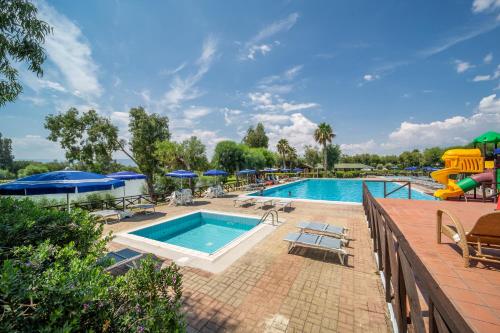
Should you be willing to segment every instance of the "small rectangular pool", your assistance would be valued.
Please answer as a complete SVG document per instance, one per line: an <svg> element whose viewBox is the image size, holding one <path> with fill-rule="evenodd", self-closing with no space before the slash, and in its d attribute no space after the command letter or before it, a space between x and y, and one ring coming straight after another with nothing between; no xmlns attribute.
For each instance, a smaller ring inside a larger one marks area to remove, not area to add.
<svg viewBox="0 0 500 333"><path fill-rule="evenodd" d="M307 179L287 184L264 190L263 193L257 192L250 194L250 196L260 196L297 199L318 200L357 203L362 203L362 180L354 179ZM382 182L367 182L368 188L375 197L383 197L384 189ZM412 188L412 199L419 200L435 200L433 197ZM407 198L408 188L404 187L388 196L388 198ZM399 187L397 183L387 182L387 193Z"/></svg>
<svg viewBox="0 0 500 333"><path fill-rule="evenodd" d="M130 232L130 234L161 242L202 252L208 254L213 254L234 240L251 230L259 224L259 219L235 215L213 213L201 211L193 213Z"/></svg>

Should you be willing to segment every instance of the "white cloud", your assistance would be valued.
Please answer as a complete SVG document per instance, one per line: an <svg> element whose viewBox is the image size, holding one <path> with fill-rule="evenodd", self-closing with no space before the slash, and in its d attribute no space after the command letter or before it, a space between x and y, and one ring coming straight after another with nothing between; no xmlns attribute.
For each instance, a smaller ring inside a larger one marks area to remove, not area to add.
<svg viewBox="0 0 500 333"><path fill-rule="evenodd" d="M483 62L487 64L491 63L493 59L493 55L491 52L489 53L484 57Z"/></svg>
<svg viewBox="0 0 500 333"><path fill-rule="evenodd" d="M320 107L320 105L316 103L302 103L288 102L283 99L277 95L273 95L268 92L256 92L254 93L248 93L252 105L253 103L255 110L264 110L274 112L290 112Z"/></svg>
<svg viewBox="0 0 500 333"><path fill-rule="evenodd" d="M469 62L458 60L455 61L456 69L457 73L463 73L468 70L474 67L474 66L469 63Z"/></svg>
<svg viewBox="0 0 500 333"><path fill-rule="evenodd" d="M98 68L92 58L92 54L90 45L77 25L43 1L39 1L38 4L40 18L53 27L53 33L46 37L45 46L49 59L54 63L64 76L73 94L80 97L89 98L102 95L102 88L99 83L97 77L97 72Z"/></svg>
<svg viewBox="0 0 500 333"><path fill-rule="evenodd" d="M377 79L379 79L379 75L373 74L366 74L363 76L363 80L368 82L373 81Z"/></svg>
<svg viewBox="0 0 500 333"><path fill-rule="evenodd" d="M367 141L362 143L346 144L340 144L340 147L343 154L354 155L354 154L371 153L377 148L377 145L373 139Z"/></svg>
<svg viewBox="0 0 500 333"><path fill-rule="evenodd" d="M198 67L196 72L184 78L177 76L174 78L170 85L170 89L164 94L161 104L169 108L178 108L183 102L195 99L202 95L202 92L195 86L204 76L209 70L214 59L217 47L217 41L211 36L205 39L202 49L202 52L196 63Z"/></svg>
<svg viewBox="0 0 500 333"><path fill-rule="evenodd" d="M221 111L224 115L224 119L225 123L226 126L230 125L242 114L242 110L232 109L226 107L226 108L221 109Z"/></svg>
<svg viewBox="0 0 500 333"><path fill-rule="evenodd" d="M195 107L193 106L188 109L184 110L183 115L184 113L184 117L190 120L196 120L205 116L213 112L213 110L209 108L205 107Z"/></svg>
<svg viewBox="0 0 500 333"><path fill-rule="evenodd" d="M267 42L264 42L279 33L289 31L295 24L299 16L298 13L291 13L287 18L273 23L265 27L261 30L253 37L249 41L245 43L242 51L241 60L249 59L254 60L257 53L264 55L270 52L273 46L273 43ZM274 45L278 44L280 43L274 40Z"/></svg>
<svg viewBox="0 0 500 333"><path fill-rule="evenodd" d="M187 62L184 62L175 68L171 69L165 69L160 71L159 74L167 76L176 74L185 68L187 64Z"/></svg>
<svg viewBox="0 0 500 333"><path fill-rule="evenodd" d="M473 78L473 82L489 81L491 78L491 76L489 75L477 75Z"/></svg>
<svg viewBox="0 0 500 333"><path fill-rule="evenodd" d="M500 128L500 98L497 98L496 94L492 94L481 99L473 114L469 116L455 116L442 120L438 120L427 123L402 122L398 128L389 134L387 140L378 145L374 144L370 141L370 150L386 153L395 152L417 148L421 149L432 146L445 146L469 143L474 137L486 131L496 128ZM346 151L358 149L366 143L345 145Z"/></svg>
<svg viewBox="0 0 500 333"><path fill-rule="evenodd" d="M297 65L292 67L280 74L276 75L267 76L260 80L258 84L258 88L269 93L274 94L286 94L290 92L294 89L294 85L292 82L300 72L304 65Z"/></svg>
<svg viewBox="0 0 500 333"><path fill-rule="evenodd" d="M290 116L286 115L270 114L256 114L252 116L253 121L256 122L260 122L268 124L284 124L289 122L290 120Z"/></svg>
<svg viewBox="0 0 500 333"><path fill-rule="evenodd" d="M35 106L41 106L46 104L46 100L40 97L34 96L30 96L22 95L21 94L20 99L23 100L30 102Z"/></svg>
<svg viewBox="0 0 500 333"><path fill-rule="evenodd" d="M500 7L500 0L474 0L472 7L473 12L477 13L495 9L496 8Z"/></svg>
<svg viewBox="0 0 500 333"><path fill-rule="evenodd" d="M303 153L305 145L311 145L315 143L313 136L315 130L318 125L300 113L295 113L289 116L288 123L265 123L266 131L269 138L269 147L275 151L277 142L282 138L286 138L293 147L297 148L298 153Z"/></svg>
<svg viewBox="0 0 500 333"><path fill-rule="evenodd" d="M39 135L26 135L22 137L13 137L12 140L13 151L16 159L18 160L25 159L52 159L65 160L64 153L60 147L58 143L50 141L43 137Z"/></svg>

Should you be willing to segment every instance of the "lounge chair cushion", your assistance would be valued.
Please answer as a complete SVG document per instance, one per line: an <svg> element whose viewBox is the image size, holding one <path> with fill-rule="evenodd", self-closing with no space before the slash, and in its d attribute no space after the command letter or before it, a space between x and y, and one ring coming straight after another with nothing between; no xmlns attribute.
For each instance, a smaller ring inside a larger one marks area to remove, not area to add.
<svg viewBox="0 0 500 333"><path fill-rule="evenodd" d="M342 243L340 239L332 238L314 234L302 233L289 233L283 240L288 241L294 243L307 245L318 246L322 247L326 249L338 250L342 248Z"/></svg>

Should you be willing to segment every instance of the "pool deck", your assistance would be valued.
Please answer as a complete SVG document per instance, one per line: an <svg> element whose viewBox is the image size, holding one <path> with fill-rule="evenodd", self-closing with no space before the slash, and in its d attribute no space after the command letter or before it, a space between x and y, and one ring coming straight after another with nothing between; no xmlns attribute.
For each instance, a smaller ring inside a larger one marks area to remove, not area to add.
<svg viewBox="0 0 500 333"><path fill-rule="evenodd" d="M470 230L480 216L493 211L495 207L493 203L425 201L415 201L388 199L377 199L396 224L413 249L423 262L428 270L461 315L475 332L500 332L500 265L490 264L486 265L473 261L472 266L465 269L460 250L446 236L442 238L443 244L437 244L436 237L436 209L445 208L458 217L464 226L465 230ZM425 303L422 310L426 308Z"/></svg>
<svg viewBox="0 0 500 333"><path fill-rule="evenodd" d="M392 328L380 278L377 272L371 240L364 213L361 206L297 202L289 213L278 213L286 221L269 235L254 246L221 273L214 274L198 269L182 266L184 305L189 332L391 332ZM341 265L335 255L328 254L325 260L322 251L300 249L288 255L288 244L281 239L290 232L297 231L296 224L302 220L315 220L348 227L351 240L347 249L349 255L346 266ZM182 207L159 206L156 214L135 217L105 226L105 231L120 232L199 209L228 212L262 215L264 211L252 208L233 208L234 193L227 198L209 199L196 199L194 205ZM109 248L113 250L123 248L123 245L111 242ZM165 258L165 263L171 262Z"/></svg>

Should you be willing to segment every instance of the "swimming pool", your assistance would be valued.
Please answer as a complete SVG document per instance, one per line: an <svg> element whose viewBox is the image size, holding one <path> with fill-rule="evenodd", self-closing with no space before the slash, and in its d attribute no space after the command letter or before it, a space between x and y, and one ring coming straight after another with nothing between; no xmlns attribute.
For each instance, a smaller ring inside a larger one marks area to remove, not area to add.
<svg viewBox="0 0 500 333"><path fill-rule="evenodd" d="M271 197L332 201L362 203L362 180L350 179L308 179L268 189L263 191L263 196ZM382 182L367 182L368 188L375 197L383 197L384 190ZM435 200L434 197L412 189L412 199L421 200ZM405 187L388 196L388 198L407 198L408 189ZM387 182L387 193L399 186L397 183ZM251 194L251 196L260 196L259 191Z"/></svg>
<svg viewBox="0 0 500 333"><path fill-rule="evenodd" d="M237 215L222 214L202 211L186 215L130 232L131 235L143 237L152 240L172 245L205 253L211 255L236 239L240 237L255 227L259 224L259 218L246 217Z"/></svg>

